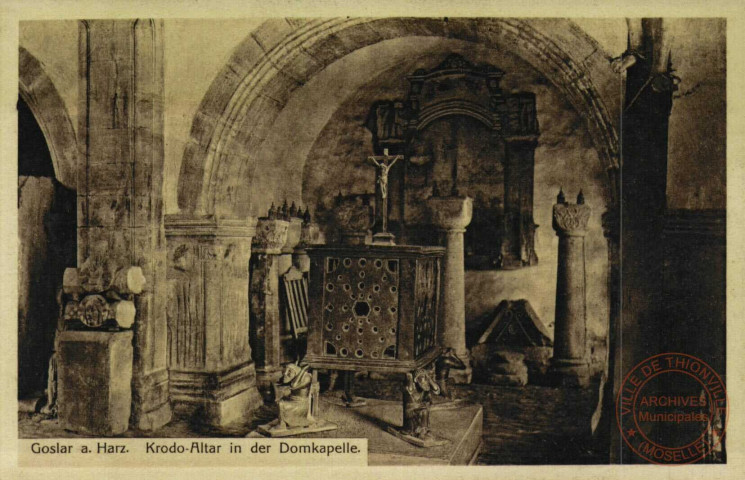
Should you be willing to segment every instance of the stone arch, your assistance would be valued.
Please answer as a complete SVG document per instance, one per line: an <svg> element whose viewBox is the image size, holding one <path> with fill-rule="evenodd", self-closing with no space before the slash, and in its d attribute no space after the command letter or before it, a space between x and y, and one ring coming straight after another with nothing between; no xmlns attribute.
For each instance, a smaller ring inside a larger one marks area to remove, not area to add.
<svg viewBox="0 0 745 480"><path fill-rule="evenodd" d="M45 137L53 163L56 178L61 184L70 189L77 190L76 173L76 164L78 153L77 139L68 113L64 103L52 81L45 72L40 62L23 47L19 47L19 91L21 96L33 113Z"/></svg>
<svg viewBox="0 0 745 480"><path fill-rule="evenodd" d="M194 118L190 138L183 155L178 191L180 209L185 212L225 215L247 215L250 208L250 185L241 184L241 179L252 178L256 163L255 156L275 119L283 109L292 93L325 67L355 50L390 39L409 36L434 36L463 40L510 51L527 61L563 92L568 100L584 119L599 155L608 170L610 204L617 201L614 185L618 162L618 143L617 124L620 113L619 78L610 68L609 59L595 41L569 20L464 18L446 19L418 18L338 18L312 20L276 19L265 22L238 46L231 59L212 83Z"/></svg>

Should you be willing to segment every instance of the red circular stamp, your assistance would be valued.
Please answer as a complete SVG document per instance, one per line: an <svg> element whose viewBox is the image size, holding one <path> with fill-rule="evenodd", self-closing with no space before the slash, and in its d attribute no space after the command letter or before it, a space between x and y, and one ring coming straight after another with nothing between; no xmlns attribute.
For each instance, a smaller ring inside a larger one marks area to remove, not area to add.
<svg viewBox="0 0 745 480"><path fill-rule="evenodd" d="M694 463L706 458L715 459L721 457L723 440L728 416L728 398L722 378L707 364L698 358L683 353L662 353L648 358L634 367L625 377L616 400L616 417L623 439L633 452L649 462L666 465L680 465Z"/></svg>

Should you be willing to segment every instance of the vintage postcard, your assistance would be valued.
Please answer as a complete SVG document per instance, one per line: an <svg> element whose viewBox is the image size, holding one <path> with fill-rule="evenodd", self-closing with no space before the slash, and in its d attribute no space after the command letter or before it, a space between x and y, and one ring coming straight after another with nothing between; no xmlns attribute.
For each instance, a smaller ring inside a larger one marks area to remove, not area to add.
<svg viewBox="0 0 745 480"><path fill-rule="evenodd" d="M108 9L69 1L40 14L28 6L8 7L3 31L4 221L9 249L3 268L9 285L3 334L3 478L88 474L105 478L153 468L147 475L236 475L380 477L422 475L471 477L616 478L702 475L708 478L736 478L743 473L742 423L734 410L744 395L738 377L742 364L738 318L742 248L736 238L743 216L741 145L742 6L634 8L521 10L516 6L414 2L368 7L305 2L268 6L211 3L186 6L121 3Z"/></svg>

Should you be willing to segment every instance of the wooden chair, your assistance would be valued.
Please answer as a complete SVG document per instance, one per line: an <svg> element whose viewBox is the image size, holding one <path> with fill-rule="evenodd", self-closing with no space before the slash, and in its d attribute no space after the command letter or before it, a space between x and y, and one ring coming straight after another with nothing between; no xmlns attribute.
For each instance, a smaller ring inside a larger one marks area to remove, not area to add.
<svg viewBox="0 0 745 480"><path fill-rule="evenodd" d="M307 344L308 320L308 281L301 271L297 269L293 266L287 273L282 276L283 282L284 317L285 331L289 330L294 343L297 358L301 358L304 356Z"/></svg>

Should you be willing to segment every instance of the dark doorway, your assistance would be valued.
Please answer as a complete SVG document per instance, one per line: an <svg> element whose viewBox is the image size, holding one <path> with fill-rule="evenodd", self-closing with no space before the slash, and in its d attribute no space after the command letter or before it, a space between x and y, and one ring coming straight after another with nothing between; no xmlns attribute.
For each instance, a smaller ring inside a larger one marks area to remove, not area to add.
<svg viewBox="0 0 745 480"><path fill-rule="evenodd" d="M76 266L76 192L63 186L56 179L51 156L44 135L31 110L24 100L18 97L18 189L19 293L18 316L18 394L20 398L41 394L46 387L48 363L52 352L56 325L59 309L56 299L57 290L61 287L64 268Z"/></svg>

